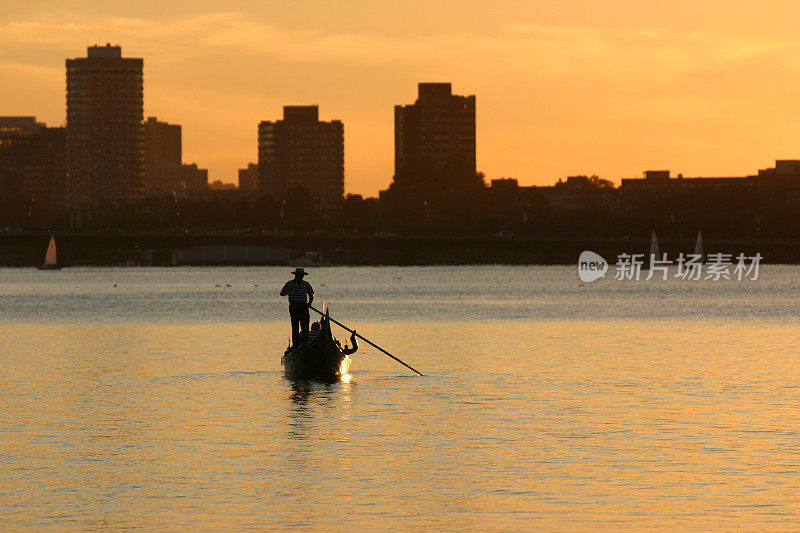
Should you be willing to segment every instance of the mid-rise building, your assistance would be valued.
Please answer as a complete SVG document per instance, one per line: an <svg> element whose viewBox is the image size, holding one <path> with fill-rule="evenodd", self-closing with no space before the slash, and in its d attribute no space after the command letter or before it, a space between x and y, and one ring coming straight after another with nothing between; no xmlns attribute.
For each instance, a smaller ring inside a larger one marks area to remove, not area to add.
<svg viewBox="0 0 800 533"><path fill-rule="evenodd" d="M121 47L108 44L104 46L89 46L86 57L66 60L67 90L67 167L70 201L74 208L92 207L101 202L113 204L137 199L143 195L144 162L143 143L143 60L139 58L122 58Z"/></svg>
<svg viewBox="0 0 800 533"><path fill-rule="evenodd" d="M259 188L281 198L294 186L301 185L307 187L322 203L341 200L344 190L344 148L343 125L340 120L320 121L318 117L318 106L285 106L283 120L260 122L258 133L258 154Z"/></svg>
<svg viewBox="0 0 800 533"><path fill-rule="evenodd" d="M183 164L182 159L182 126L161 121L154 117L149 117L143 124L144 136L144 190L146 195L170 195L183 197L192 193L208 190L208 169L201 169L195 164Z"/></svg>
<svg viewBox="0 0 800 533"><path fill-rule="evenodd" d="M51 215L67 207L66 158L66 136L64 127L48 127L44 124L36 122L35 117L0 117L0 199L23 195L40 203Z"/></svg>
<svg viewBox="0 0 800 533"><path fill-rule="evenodd" d="M143 124L144 146L144 157L145 169L149 165L159 163L172 163L180 165L182 162L182 129L180 125L160 121L155 117L148 117Z"/></svg>
<svg viewBox="0 0 800 533"><path fill-rule="evenodd" d="M259 182L258 165L250 162L246 168L238 170L239 182L238 186L240 190L255 190L259 189Z"/></svg>
<svg viewBox="0 0 800 533"><path fill-rule="evenodd" d="M180 186L185 193L189 194L207 191L209 189L208 174L208 169L198 168L198 164L193 163L189 164L181 164L181 177Z"/></svg>
<svg viewBox="0 0 800 533"><path fill-rule="evenodd" d="M162 163L149 166L146 173L146 195L151 196L170 196L185 197L194 193L208 190L208 170L200 168L195 163L187 164Z"/></svg>
<svg viewBox="0 0 800 533"><path fill-rule="evenodd" d="M454 160L474 174L476 167L476 107L474 95L466 96L452 95L451 83L420 83L418 87L418 97L414 105L395 105L395 174L406 166L423 160L442 166Z"/></svg>

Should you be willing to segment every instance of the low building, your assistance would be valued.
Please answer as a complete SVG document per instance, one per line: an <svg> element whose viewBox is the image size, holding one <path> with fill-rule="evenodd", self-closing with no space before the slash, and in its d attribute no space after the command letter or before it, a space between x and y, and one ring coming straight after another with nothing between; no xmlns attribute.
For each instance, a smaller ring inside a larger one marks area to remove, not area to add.
<svg viewBox="0 0 800 533"><path fill-rule="evenodd" d="M66 132L64 127L49 127L32 117L0 117L0 199L16 195L24 195L40 203L50 212L59 211L68 206L68 189L66 167Z"/></svg>
<svg viewBox="0 0 800 533"><path fill-rule="evenodd" d="M209 189L213 191L228 190L237 190L237 186L235 184L231 183L222 182L221 180L215 180L209 184Z"/></svg>
<svg viewBox="0 0 800 533"><path fill-rule="evenodd" d="M595 177L581 176L569 176L565 180L559 179L557 183L551 186L519 186L516 179L511 178L491 179L490 193L497 198L502 198L507 202L522 202L526 204L537 205L541 204L543 198L549 206L557 211L573 211L590 208L600 208L614 209L617 204L616 189L608 183Z"/></svg>
<svg viewBox="0 0 800 533"><path fill-rule="evenodd" d="M732 200L737 199L741 204L741 199L757 200L774 187L784 188L792 183L800 186L800 161L793 165L778 161L775 168L760 170L758 175L717 177L684 177L681 173L673 178L669 171L646 171L643 178L625 178L621 179L620 194L621 206L624 211L633 211L663 206L681 200L695 198L702 198L723 203L728 199Z"/></svg>
<svg viewBox="0 0 800 533"><path fill-rule="evenodd" d="M759 196L764 206L768 209L787 207L794 208L800 204L800 160L777 160L774 168L760 169L757 175L749 178L759 192Z"/></svg>

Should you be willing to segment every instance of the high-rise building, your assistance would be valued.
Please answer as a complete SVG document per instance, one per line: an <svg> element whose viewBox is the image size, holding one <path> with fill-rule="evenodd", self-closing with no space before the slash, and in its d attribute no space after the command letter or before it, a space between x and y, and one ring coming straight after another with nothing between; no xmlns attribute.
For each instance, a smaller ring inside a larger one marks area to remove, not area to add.
<svg viewBox="0 0 800 533"><path fill-rule="evenodd" d="M259 189L259 184L258 165L250 162L246 168L238 170L239 182L238 186L240 190L255 190Z"/></svg>
<svg viewBox="0 0 800 533"><path fill-rule="evenodd" d="M406 165L423 160L442 166L449 161L455 160L464 165L474 174L476 167L476 142L475 95L465 96L452 95L451 83L418 83L418 98L413 105L395 105L395 174Z"/></svg>
<svg viewBox="0 0 800 533"><path fill-rule="evenodd" d="M90 46L86 57L66 60L67 82L67 170L71 205L75 208L95 206L99 201L114 203L136 199L143 195L144 156L143 151L143 60L139 58L122 58L120 46Z"/></svg>
<svg viewBox="0 0 800 533"><path fill-rule="evenodd" d="M260 122L258 131L259 175L260 189L271 193L280 199L293 186L302 185L308 188L316 198L325 203L342 199L344 188L344 148L343 125L339 120L324 122L318 119L318 106L309 106L285 106L283 120Z"/></svg>
<svg viewBox="0 0 800 533"><path fill-rule="evenodd" d="M35 117L0 117L0 200L18 195L24 195L39 203L53 215L67 207L66 158L66 136L64 127L48 127L42 123L37 123Z"/></svg>

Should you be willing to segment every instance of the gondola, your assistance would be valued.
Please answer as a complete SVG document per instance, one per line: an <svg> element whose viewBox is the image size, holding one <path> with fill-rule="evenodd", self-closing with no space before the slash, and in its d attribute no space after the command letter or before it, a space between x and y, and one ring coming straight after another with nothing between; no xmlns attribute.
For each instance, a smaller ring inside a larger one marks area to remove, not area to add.
<svg viewBox="0 0 800 533"><path fill-rule="evenodd" d="M320 334L313 341L288 348L281 360L286 377L293 379L331 381L337 381L348 374L351 361L350 357L344 354L333 338L327 313L321 321Z"/></svg>

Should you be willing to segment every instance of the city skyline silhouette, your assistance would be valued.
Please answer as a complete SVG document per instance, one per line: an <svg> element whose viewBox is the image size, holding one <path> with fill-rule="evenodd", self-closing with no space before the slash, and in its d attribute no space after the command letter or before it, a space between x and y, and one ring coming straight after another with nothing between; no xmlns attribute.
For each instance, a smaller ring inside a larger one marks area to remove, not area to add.
<svg viewBox="0 0 800 533"><path fill-rule="evenodd" d="M144 57L145 114L183 126L186 158L210 169L209 179L235 183L237 171L257 159L254 132L259 121L279 117L284 104L320 105L322 120L341 119L347 127L345 191L373 196L390 184L393 171L392 106L410 102L420 81L449 81L462 94L477 94L477 167L489 178L514 177L523 185L545 185L567 175L596 174L615 182L651 168L667 168L693 176L739 175L778 159L794 159L797 133L792 118L797 109L791 90L800 80L794 61L796 44L787 23L799 10L788 3L777 3L769 13L752 7L722 11L719 1L696 7L682 2L649 10L628 1L602 9L585 2L563 7L534 3L502 11L467 2L458 10L433 5L423 22L410 7L393 6L380 13L358 2L343 2L336 10L315 2L300 16L289 7L272 4L256 7L240 3L176 3L156 13L154 2L133 7L110 4L101 8L79 3L69 11L54 4L3 7L0 89L6 98L3 115L33 115L52 126L63 123L64 58L78 56L89 44L111 42L122 45L129 57Z"/></svg>

